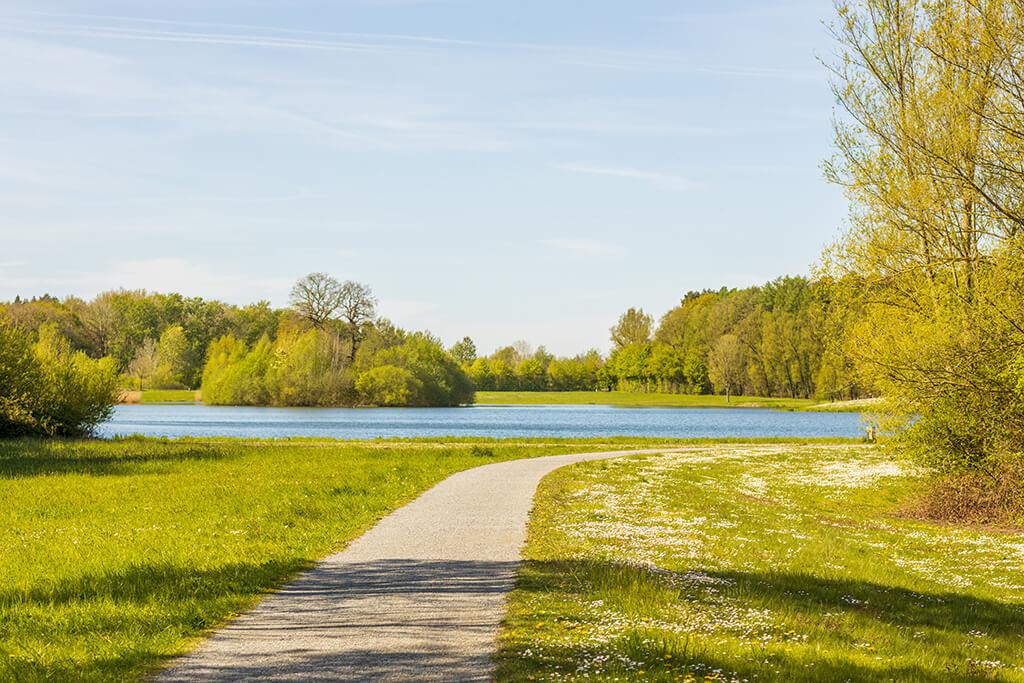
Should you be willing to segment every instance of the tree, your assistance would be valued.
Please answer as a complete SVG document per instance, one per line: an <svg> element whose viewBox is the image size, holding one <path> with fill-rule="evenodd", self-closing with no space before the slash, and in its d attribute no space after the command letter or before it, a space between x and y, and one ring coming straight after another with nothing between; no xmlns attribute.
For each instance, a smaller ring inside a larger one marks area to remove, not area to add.
<svg viewBox="0 0 1024 683"><path fill-rule="evenodd" d="M630 308L620 317L617 324L610 329L611 339L615 349L621 349L630 345L647 343L651 338L653 323L653 318L641 309Z"/></svg>
<svg viewBox="0 0 1024 683"><path fill-rule="evenodd" d="M350 342L350 361L355 361L358 345L362 338L364 325L373 321L375 317L377 301L369 287L365 285L351 281L346 281L340 288L338 296L338 310L346 325Z"/></svg>
<svg viewBox="0 0 1024 683"><path fill-rule="evenodd" d="M481 391L494 391L496 387L495 379L491 371L491 364L489 360L485 358L478 358L466 367L466 372L476 390Z"/></svg>
<svg viewBox="0 0 1024 683"><path fill-rule="evenodd" d="M467 336L460 341L454 344L450 350L451 355L460 363L464 365L471 364L477 357L477 349L475 344L471 338Z"/></svg>
<svg viewBox="0 0 1024 683"><path fill-rule="evenodd" d="M510 363L517 365L523 361L534 356L534 351L533 346L525 340L521 339L514 341L510 348L514 351L514 358L510 359Z"/></svg>
<svg viewBox="0 0 1024 683"><path fill-rule="evenodd" d="M860 282L848 293L849 305L861 314L848 328L847 347L860 375L882 390L904 429L902 441L909 451L942 469L966 467L986 468L994 457L1024 450L1024 406L1007 371L1016 350L1024 346L1024 132L1023 4L1018 0L863 0L838 5L839 18L833 30L842 50L834 69L833 87L842 112L836 123L837 156L826 167L830 179L844 186L851 201L850 230L825 256L825 270L836 281Z"/></svg>
<svg viewBox="0 0 1024 683"><path fill-rule="evenodd" d="M231 321L231 326L236 332L237 336L248 344L253 344L265 335L272 338L277 334L279 323L279 314L272 309L268 301L261 301L239 308L232 308L228 314Z"/></svg>
<svg viewBox="0 0 1024 683"><path fill-rule="evenodd" d="M747 374L746 369L746 361L743 347L736 336L732 334L727 334L722 336L716 341L708 358L708 371L709 377L716 390L725 393L728 403L734 391L741 391Z"/></svg>
<svg viewBox="0 0 1024 683"><path fill-rule="evenodd" d="M516 369L516 373L518 384L520 389L526 391L544 391L548 389L546 368L541 361L535 358L529 358L519 363Z"/></svg>
<svg viewBox="0 0 1024 683"><path fill-rule="evenodd" d="M290 302L292 306L301 316L318 329L323 329L328 322L335 317L343 305L343 299L346 295L343 285L334 278L324 273L314 272L298 280L292 288Z"/></svg>
<svg viewBox="0 0 1024 683"><path fill-rule="evenodd" d="M191 350L183 328L179 325L174 325L163 331L157 346L158 366L161 370L161 375L168 374L168 379L190 388L195 388L190 381L192 366L190 355Z"/></svg>
<svg viewBox="0 0 1024 683"><path fill-rule="evenodd" d="M159 367L159 355L157 343L151 338L147 338L138 349L134 357L128 364L128 375L138 381L140 391L144 389L144 383L150 379L157 371Z"/></svg>

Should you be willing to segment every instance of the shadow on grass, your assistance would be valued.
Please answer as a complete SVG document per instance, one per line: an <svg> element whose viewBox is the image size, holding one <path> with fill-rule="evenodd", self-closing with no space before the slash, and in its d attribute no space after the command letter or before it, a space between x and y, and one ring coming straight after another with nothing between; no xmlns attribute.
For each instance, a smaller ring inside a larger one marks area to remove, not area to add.
<svg viewBox="0 0 1024 683"><path fill-rule="evenodd" d="M0 608L8 609L24 606L47 607L94 601L109 601L122 604L148 604L211 600L227 596L252 595L263 593L311 564L308 560L293 558L285 560L273 560L261 563L237 563L210 569L204 569L167 563L133 564L119 570L101 574L89 574L55 583L21 590L0 591Z"/></svg>
<svg viewBox="0 0 1024 683"><path fill-rule="evenodd" d="M834 611L843 608L854 611L858 616L892 626L918 629L929 628L964 635L979 631L998 636L1019 636L1024 628L1024 606L958 593L928 593L863 581L824 578L805 574L722 572L709 572L707 575L736 583L731 593L742 599L767 606L781 604L786 607L811 613Z"/></svg>
<svg viewBox="0 0 1024 683"><path fill-rule="evenodd" d="M219 654L175 660L163 680L382 680L405 679L466 680L486 679L490 671L490 637L504 597L515 581L518 563L400 559L351 563L332 558L303 573L263 601L256 610L218 633L211 644ZM306 559L295 558L255 563L238 563L210 569L160 563L136 565L105 574L87 575L50 586L0 592L0 610L11 616L10 625L52 609L54 624L39 623L33 629L55 629L53 639L131 643L115 656L107 651L83 662L11 660L0 665L17 678L130 678L169 661L165 650L156 645L161 633L172 632L189 639L222 622L237 608L309 566ZM928 594L871 583L778 573L721 572L702 575L746 606L802 614L807 623L819 623L823 614L844 606L863 618L906 630L925 627L963 636L973 629L1004 636L1018 635L1023 613L1013 605L956 594ZM617 640L592 646L636 665L605 668L604 674L635 680L675 680L685 672L706 673L718 669L748 680L911 680L918 681L983 680L988 674L965 669L936 671L917 664L879 661L877 666L854 660L842 646L843 633L832 633L833 647L819 651L812 647L768 651L751 646L748 658L727 658L693 640L640 627L626 630ZM518 588L535 597L553 593L656 594L677 600L690 590L646 569L606 562L527 562L519 575ZM517 629L497 657L499 680L521 680L573 672L590 653L583 647L544 641L542 630ZM545 630L572 616L545 611L540 622ZM69 623L103 625L97 632L63 632ZM91 605L96 605L95 619L88 618ZM16 641L17 633L9 629L6 636ZM66 609L82 612L70 619ZM864 604L850 605L850 596Z"/></svg>
<svg viewBox="0 0 1024 683"><path fill-rule="evenodd" d="M80 474L94 476L129 474L138 470L139 465L152 464L169 464L186 461L219 460L230 456L225 449L203 444L197 444L123 440L110 442L81 440L65 441L59 440L19 439L10 441L0 441L0 479L12 479L65 474Z"/></svg>
<svg viewBox="0 0 1024 683"><path fill-rule="evenodd" d="M490 645L504 595L514 585L517 563L401 559L351 563L328 560L303 573L263 600L253 611L217 632L211 644L215 656L190 656L172 661L154 645L167 632L180 633L183 639L194 636L230 617L230 609L273 588L309 564L299 559L258 564L234 564L210 570L162 564L132 566L109 574L84 577L29 591L10 591L0 594L0 614L17 615L19 606L26 608L25 616L53 609L55 626L89 623L93 632L53 633L54 638L126 642L120 635L131 633L131 646L114 658L108 650L78 665L78 678L124 679L171 663L161 680L391 680L395 679L470 680L486 679L491 666ZM0 679L6 664L15 679L61 679L75 670L70 661L12 660L0 663ZM95 619L86 613L96 605ZM52 628L40 622L34 629ZM69 609L81 614L69 618Z"/></svg>
<svg viewBox="0 0 1024 683"><path fill-rule="evenodd" d="M948 666L939 670L924 664L880 660L877 666L865 665L864 658L851 657L858 634L841 626L823 627L824 614L845 612L873 636L910 638L909 633L928 630L929 636L950 637L962 643L978 631L1010 642L1020 637L1024 623L1024 606L956 593L928 593L864 581L833 579L804 574L745 572L707 572L694 579L619 563L598 561L526 561L516 586L528 595L522 603L549 597L577 593L587 602L599 599L609 608L639 621L659 617L656 613L684 600L699 606L709 585L713 596L721 594L742 607L792 615L794 621L819 628L809 647L767 649L751 644L746 656L723 658L718 650L706 651L702 643L715 641L696 635L666 633L649 627L627 627L619 638L586 650L586 644L569 646L533 638L529 625L515 624L498 657L498 680L544 678L551 674L578 671L587 658L610 656L599 676L617 676L632 680L676 680L681 673L706 674L718 670L746 680L793 680L914 681L993 680L998 672L977 667L963 652L946 651ZM558 621L586 623L570 604L565 613L545 612L540 627ZM709 613L718 609L714 598L703 602ZM637 662L635 668L614 662Z"/></svg>

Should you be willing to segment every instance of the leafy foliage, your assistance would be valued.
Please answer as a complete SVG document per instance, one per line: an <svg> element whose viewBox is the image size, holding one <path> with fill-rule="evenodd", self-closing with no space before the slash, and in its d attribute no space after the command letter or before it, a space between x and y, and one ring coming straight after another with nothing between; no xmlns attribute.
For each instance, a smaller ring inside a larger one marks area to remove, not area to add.
<svg viewBox="0 0 1024 683"><path fill-rule="evenodd" d="M846 349L862 379L884 392L893 411L892 424L904 428L900 441L908 452L941 471L993 468L995 460L1024 451L1024 398L1020 391L1019 358L1024 345L1024 72L1019 56L1024 48L1024 5L1014 0L979 3L950 0L864 0L840 6L834 32L842 47L833 85L844 114L836 123L837 157L827 166L832 179L846 188L852 204L849 232L826 255L825 269L838 281L859 283L843 292L851 307L862 312L846 333Z"/></svg>
<svg viewBox="0 0 1024 683"><path fill-rule="evenodd" d="M44 326L36 343L23 332L0 322L0 436L34 435L51 436L90 435L97 425L109 417L116 398L117 376L112 362L107 359L97 361L89 358L82 352L72 350L69 342L58 334L54 326Z"/></svg>

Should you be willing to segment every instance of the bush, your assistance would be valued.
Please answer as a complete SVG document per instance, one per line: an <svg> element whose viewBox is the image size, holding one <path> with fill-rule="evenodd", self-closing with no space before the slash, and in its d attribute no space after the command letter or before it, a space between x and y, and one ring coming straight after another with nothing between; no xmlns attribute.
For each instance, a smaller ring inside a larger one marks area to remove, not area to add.
<svg viewBox="0 0 1024 683"><path fill-rule="evenodd" d="M37 432L38 416L42 407L42 393L43 377L41 365L35 356L30 338L26 335L10 325L0 324L0 436L12 436Z"/></svg>
<svg viewBox="0 0 1024 683"><path fill-rule="evenodd" d="M967 471L937 479L922 497L912 504L909 511L913 516L934 521L955 522L972 524L1024 526L1024 458L1016 456L990 463L985 472Z"/></svg>
<svg viewBox="0 0 1024 683"><path fill-rule="evenodd" d="M83 436L92 434L98 425L110 417L117 395L118 375L111 359L92 360L81 352L72 350L69 342L57 334L55 328L45 327L40 330L39 341L33 345L29 337L9 326L0 324L0 436L34 435L51 436Z"/></svg>
<svg viewBox="0 0 1024 683"><path fill-rule="evenodd" d="M396 346L381 351L375 358L375 363L378 367L388 365L403 368L413 375L422 385L419 404L433 406L456 406L472 402L474 395L473 384L467 375L436 338L426 333L415 333L408 336L404 342Z"/></svg>
<svg viewBox="0 0 1024 683"><path fill-rule="evenodd" d="M361 374L356 381L356 389L359 395L360 402L366 405L387 406L398 406L417 405L422 402L422 383L406 369L390 365L384 365L372 369Z"/></svg>

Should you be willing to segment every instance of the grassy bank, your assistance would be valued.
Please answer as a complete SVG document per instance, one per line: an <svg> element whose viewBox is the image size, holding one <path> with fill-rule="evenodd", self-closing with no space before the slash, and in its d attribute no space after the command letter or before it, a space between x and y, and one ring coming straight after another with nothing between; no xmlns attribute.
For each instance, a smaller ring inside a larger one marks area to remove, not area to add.
<svg viewBox="0 0 1024 683"><path fill-rule="evenodd" d="M815 405L815 401L806 399L767 398L759 397L735 397L727 401L725 396L646 393L581 391L577 392L476 392L476 403L483 405L606 405L630 407L661 407L728 408L751 407L793 410L802 409Z"/></svg>
<svg viewBox="0 0 1024 683"><path fill-rule="evenodd" d="M860 412L877 406L877 399L829 403L821 403L808 399L770 398L760 397L733 397L727 401L725 396L618 392L476 392L476 403L480 405L607 405L629 407L751 408L749 407L828 412ZM119 401L126 404L171 403L194 403L202 401L200 392L191 390L148 390L144 391L124 391Z"/></svg>
<svg viewBox="0 0 1024 683"><path fill-rule="evenodd" d="M122 391L118 401L123 404L154 403L195 403L201 400L200 392L193 390L147 390L143 391Z"/></svg>
<svg viewBox="0 0 1024 683"><path fill-rule="evenodd" d="M712 446L679 455L647 456L582 465L558 471L543 482L531 522L527 558L501 639L498 680L696 680L875 681L1024 680L1024 534L940 526L906 519L897 512L926 484L921 477L901 469L877 451L865 446L781 445L777 446Z"/></svg>
<svg viewBox="0 0 1024 683"><path fill-rule="evenodd" d="M811 412L863 412L867 413L874 412L878 412L884 409L884 399L878 398L867 398L862 399L821 403L803 408L803 410Z"/></svg>
<svg viewBox="0 0 1024 683"><path fill-rule="evenodd" d="M316 441L252 442L226 440L194 441L127 440L54 442L20 441L0 443L0 652L0 680L120 680L136 678L173 655L185 651L201 633L253 604L258 596L319 558L343 546L383 516L455 471L498 460L597 448L601 444L449 441L343 443Z"/></svg>

